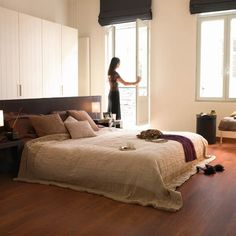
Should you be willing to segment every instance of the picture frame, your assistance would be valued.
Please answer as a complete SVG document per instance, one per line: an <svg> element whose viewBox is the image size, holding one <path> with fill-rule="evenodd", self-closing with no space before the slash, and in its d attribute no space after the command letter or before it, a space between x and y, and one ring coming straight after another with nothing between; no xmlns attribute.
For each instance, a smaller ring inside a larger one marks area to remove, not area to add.
<svg viewBox="0 0 236 236"><path fill-rule="evenodd" d="M103 112L103 118L106 119L111 119L112 115L112 113L110 112Z"/></svg>

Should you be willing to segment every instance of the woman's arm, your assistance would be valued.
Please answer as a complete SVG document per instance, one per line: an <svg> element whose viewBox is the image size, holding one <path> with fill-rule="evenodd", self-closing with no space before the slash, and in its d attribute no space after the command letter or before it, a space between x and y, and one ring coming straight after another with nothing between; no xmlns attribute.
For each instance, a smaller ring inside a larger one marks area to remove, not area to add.
<svg viewBox="0 0 236 236"><path fill-rule="evenodd" d="M126 86L132 85L136 85L141 81L141 77L139 76L137 76L137 80L134 82L128 82L124 81L121 77L116 78L118 79L116 80Z"/></svg>

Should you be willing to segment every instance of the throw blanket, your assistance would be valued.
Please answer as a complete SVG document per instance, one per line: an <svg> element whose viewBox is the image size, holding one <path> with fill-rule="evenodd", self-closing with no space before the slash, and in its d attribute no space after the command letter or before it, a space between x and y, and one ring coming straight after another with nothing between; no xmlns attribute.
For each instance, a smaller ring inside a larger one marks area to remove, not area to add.
<svg viewBox="0 0 236 236"><path fill-rule="evenodd" d="M189 138L182 136L178 135L166 134L162 134L161 137L162 138L170 140L173 140L181 143L182 144L185 156L185 161L188 162L195 160L197 158L196 156L196 152L194 146L192 142Z"/></svg>

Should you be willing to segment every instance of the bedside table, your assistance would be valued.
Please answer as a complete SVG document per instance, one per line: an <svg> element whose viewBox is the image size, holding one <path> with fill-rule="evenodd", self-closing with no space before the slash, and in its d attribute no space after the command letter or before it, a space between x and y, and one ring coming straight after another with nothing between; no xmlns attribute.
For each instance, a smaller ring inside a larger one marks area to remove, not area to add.
<svg viewBox="0 0 236 236"><path fill-rule="evenodd" d="M107 119L94 119L94 122L98 125L102 125L106 127L109 127L109 120ZM123 121L119 120L115 120L117 121L113 121L112 127L119 128L121 128L121 122Z"/></svg>
<svg viewBox="0 0 236 236"><path fill-rule="evenodd" d="M13 165L12 171L13 171L15 172L13 173L17 175L19 168L21 158L21 154L23 149L23 141L19 140L13 140L15 141L8 140L0 142L0 150L2 153L2 150L8 149L12 152L10 152L11 158L12 158L14 162L14 167ZM2 156L1 158L3 158Z"/></svg>

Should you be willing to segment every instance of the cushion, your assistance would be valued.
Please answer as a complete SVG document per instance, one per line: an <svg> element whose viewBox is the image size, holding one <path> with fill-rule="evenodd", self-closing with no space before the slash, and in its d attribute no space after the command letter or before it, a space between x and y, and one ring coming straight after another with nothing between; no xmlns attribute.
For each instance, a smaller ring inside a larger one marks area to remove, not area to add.
<svg viewBox="0 0 236 236"><path fill-rule="evenodd" d="M98 131L99 129L95 123L86 111L79 110L81 111L73 110L69 110L67 111L69 115L70 116L71 116L75 118L76 120L81 121L85 121L87 120L93 129L94 131Z"/></svg>
<svg viewBox="0 0 236 236"><path fill-rule="evenodd" d="M4 116L5 127L6 131L10 131L17 132L20 139L27 138L36 138L37 136L37 135L33 127L29 118L30 117L35 115L24 114L18 116L18 114L13 112L9 112L11 113L5 113ZM13 126L14 124L14 128Z"/></svg>
<svg viewBox="0 0 236 236"><path fill-rule="evenodd" d="M67 111L52 111L51 114L59 114L60 118L61 116L62 121L65 121L67 119L68 115Z"/></svg>
<svg viewBox="0 0 236 236"><path fill-rule="evenodd" d="M235 117L224 117L220 122L219 126L218 127L219 130L222 131L236 131L236 119L233 118Z"/></svg>
<svg viewBox="0 0 236 236"><path fill-rule="evenodd" d="M64 123L69 132L72 139L76 139L83 138L92 137L96 136L96 135L91 126L87 120L85 121L78 121L71 117L73 119L70 119L70 115Z"/></svg>
<svg viewBox="0 0 236 236"><path fill-rule="evenodd" d="M52 114L48 115L43 115L30 117L31 122L38 136L41 137L47 135L63 133L68 133L63 122L60 117L59 114Z"/></svg>

